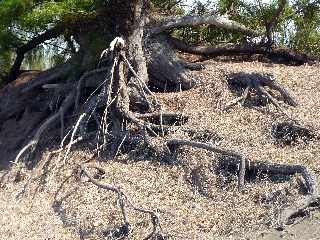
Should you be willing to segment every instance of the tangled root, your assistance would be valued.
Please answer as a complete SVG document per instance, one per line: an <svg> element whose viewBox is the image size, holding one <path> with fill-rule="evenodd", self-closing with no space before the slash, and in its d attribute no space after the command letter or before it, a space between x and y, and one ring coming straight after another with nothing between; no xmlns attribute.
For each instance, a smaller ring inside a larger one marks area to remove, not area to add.
<svg viewBox="0 0 320 240"><path fill-rule="evenodd" d="M244 73L240 72L240 73L231 74L228 78L228 82L230 86L238 91L242 89L242 92L240 96L226 104L224 110L227 110L239 103L243 105L248 98L249 98L250 92L254 91L256 93L261 97L262 96L264 97L280 111L286 116L290 118L286 112L282 108L271 92L267 91L266 88L267 87L271 90L278 91L286 104L296 107L298 105L297 103L284 87L279 84L272 75L263 75L259 73Z"/></svg>

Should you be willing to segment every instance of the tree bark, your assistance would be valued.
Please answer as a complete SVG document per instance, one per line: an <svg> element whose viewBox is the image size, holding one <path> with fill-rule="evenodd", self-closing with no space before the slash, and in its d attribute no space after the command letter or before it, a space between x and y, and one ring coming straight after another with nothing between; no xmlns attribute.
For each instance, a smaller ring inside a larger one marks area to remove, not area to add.
<svg viewBox="0 0 320 240"><path fill-rule="evenodd" d="M169 38L165 34L161 34L147 40L146 46L146 51L148 70L151 79L152 85L160 90L166 90L170 91L175 90L186 90L192 88L196 83L196 79L193 78L189 70L184 67L186 66L185 62L178 58L175 52L173 46L169 42Z"/></svg>

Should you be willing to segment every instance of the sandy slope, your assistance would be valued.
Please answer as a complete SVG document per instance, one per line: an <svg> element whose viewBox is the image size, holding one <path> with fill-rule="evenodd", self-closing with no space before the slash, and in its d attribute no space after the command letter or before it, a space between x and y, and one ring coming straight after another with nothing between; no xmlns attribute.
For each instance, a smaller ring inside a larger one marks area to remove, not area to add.
<svg viewBox="0 0 320 240"><path fill-rule="evenodd" d="M276 211L281 205L281 199L277 199L271 204L265 204L261 199L276 191L281 192L288 202L300 197L298 177L281 182L275 182L267 178L247 183L245 194L237 193L236 176L224 175L217 171L218 156L205 151L186 148L178 157L178 163L171 165L160 163L145 152L145 158L137 159L131 154L123 154L117 160L101 163L108 173L103 180L121 187L135 204L144 208L156 210L160 217L162 230L174 239L320 239L320 212L312 212L310 218L281 232L273 230L276 220ZM242 71L249 72L266 72L274 74L290 91L300 104L296 109L280 103L287 112L306 126L311 126L318 131L320 127L320 77L319 66L301 66L297 67L255 62L235 63L208 61L205 69L194 73L200 79L198 87L188 91L176 93L159 93L158 96L167 111L179 111L189 115L188 127L211 130L216 133L211 141L222 148L235 150L244 154L253 161L270 161L279 163L302 164L307 165L318 178L320 171L318 157L320 153L319 140L306 143L302 141L295 145L282 147L276 145L271 135L272 124L286 119L272 106L237 106L226 112L221 111L226 103L235 97L228 87L226 77L229 73ZM119 210L116 206L116 197L111 193L105 192L78 178L76 173L77 165L89 159L91 152L78 150L72 153L68 163L57 162L57 155L47 161L45 151L34 170L22 170L20 181L13 182L15 174L19 169L18 165L3 178L3 183L0 189L0 239L81 239L101 239L102 233L120 224ZM131 208L128 214L133 227L131 239L142 239L152 229L147 216L135 213ZM55 139L48 134L41 144L44 149L51 146ZM165 137L189 137L179 132L175 132Z"/></svg>

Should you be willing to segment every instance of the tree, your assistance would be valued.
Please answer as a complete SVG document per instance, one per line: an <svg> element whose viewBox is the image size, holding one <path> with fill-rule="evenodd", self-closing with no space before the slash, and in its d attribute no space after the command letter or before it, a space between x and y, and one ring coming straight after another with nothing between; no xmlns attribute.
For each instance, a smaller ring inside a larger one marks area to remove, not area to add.
<svg viewBox="0 0 320 240"><path fill-rule="evenodd" d="M170 44L168 36L164 32L177 27L192 25L207 24L242 32L249 35L257 35L258 33L238 23L216 15L208 16L192 16L167 18L158 22L148 18L148 13L152 10L149 2L140 0L131 2L114 0L106 2L92 1L84 1L79 7L77 1L52 2L41 2L35 3L8 1L18 9L23 8L14 18L7 22L8 27L3 30L9 31L8 35L13 35L21 25L27 29L34 28L40 32L30 40L19 46L20 39L17 39L16 56L8 75L7 82L11 82L19 75L22 62L26 53L48 40L63 35L67 39L72 35L78 44L79 49L68 61L42 73L24 87L22 92L29 93L42 86L53 87L47 85L53 83L58 84L57 88L70 89L77 85L77 92L71 91L67 95L63 94L63 98L72 99L72 95L76 97L76 109L78 109L79 102L86 84L92 82L96 88L105 78L97 79L97 73L110 71L110 66L104 65L98 65L100 54L107 43L120 36L124 41L124 46L122 50L123 59L128 65L123 73L128 84L124 98L129 98L125 104L126 113L123 112L119 115L128 114L128 108L146 110L152 106L143 92L148 91L147 84L160 89L189 89L197 82L189 75L188 65L177 57ZM2 122L22 111L26 107L18 97L11 93L10 101L2 104L3 107L11 101L10 106L16 107L1 112L0 118ZM71 101L61 106L62 113L72 107ZM30 14L27 9L35 8ZM16 9L9 5L8 10ZM38 20L42 20L41 25L38 24ZM51 121L56 122L58 117ZM56 10L59 14L56 18Z"/></svg>
<svg viewBox="0 0 320 240"><path fill-rule="evenodd" d="M47 128L60 123L61 135L61 147L66 149L65 160L73 145L80 141L96 137L99 150L108 149L111 156L116 156L124 141L142 136L146 145L164 159L178 147L184 145L201 148L231 156L241 161L241 169L239 175L239 190L244 185L244 174L247 167L245 159L240 154L189 141L172 140L160 146L154 143L152 138L166 133L170 128L169 119L180 119L182 114L162 112L160 103L150 89L167 90L183 90L192 88L198 82L190 75L190 69L199 67L185 62L177 57L174 47L187 52L209 55L230 55L259 53L284 58L301 63L309 61L308 57L287 50L272 49L272 33L279 17L283 11L286 1L281 1L270 21L266 25L266 34L260 30L254 30L236 21L217 14L167 17L158 19L150 16L151 12L157 13L152 4L146 0L138 0L80 1L76 0L54 1L21 1L9 0L4 2L1 10L7 14L1 14L3 19L1 29L3 39L11 37L15 41L5 42L2 48L15 49L15 58L6 80L9 84L3 91L1 102L0 123L5 122L9 118L21 116L25 111L32 111L32 107L45 108L45 114L40 114L28 132L22 138L35 130L34 136L17 155L15 162L31 156L42 134ZM33 79L14 88L14 81L21 73L20 68L25 56L28 52L49 40L63 36L72 46L76 41L79 50L74 52L67 61L39 74ZM230 48L215 46L206 49L191 47L169 35L175 28L208 25L228 31L240 33L242 37L266 37L268 41L261 44L250 45L246 44L242 46L237 43ZM313 179L305 168L298 166L268 166L272 171L290 174L300 173L305 177L311 197L308 201L308 205L315 200ZM269 80L261 81L252 76L242 83L247 84L247 89L256 88L273 100L263 88L265 83L271 84ZM65 129L65 115L71 114L72 109L79 116L67 135ZM39 99L44 93L50 95L45 99L63 99L54 101L58 108L49 109L44 107L50 105L48 101ZM21 32L35 30L30 40L25 41L20 37ZM108 186L100 186L118 194L121 203L124 195L119 189ZM283 224L302 207L284 213ZM82 170L94 184L99 185L83 166ZM288 102L293 101L282 88L276 87L287 98ZM88 123L97 122L93 131L89 131ZM184 131L193 133L197 130L181 128ZM158 123L147 121L157 117ZM261 164L260 169L266 169L266 165ZM129 224L124 213L125 225ZM170 6L178 3L169 1ZM122 203L122 210L126 206ZM40 127L34 127L41 123ZM48 94L44 89L49 90ZM65 144L66 139L69 143Z"/></svg>

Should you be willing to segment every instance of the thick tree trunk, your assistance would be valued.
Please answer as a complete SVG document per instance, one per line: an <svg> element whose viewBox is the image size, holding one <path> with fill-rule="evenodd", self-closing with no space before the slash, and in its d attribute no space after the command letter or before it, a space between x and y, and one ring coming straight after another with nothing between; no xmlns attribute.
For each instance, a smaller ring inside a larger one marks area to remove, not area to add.
<svg viewBox="0 0 320 240"><path fill-rule="evenodd" d="M146 82L148 81L148 77L146 67L146 62L144 56L143 46L144 32L145 26L148 21L148 17L147 17L149 10L148 4L146 0L135 0L131 1L121 0L114 0L110 2L110 6L107 11L107 13L110 17L110 21L113 26L111 27L114 37L121 37L126 41L125 51L128 59L131 63L140 77Z"/></svg>

